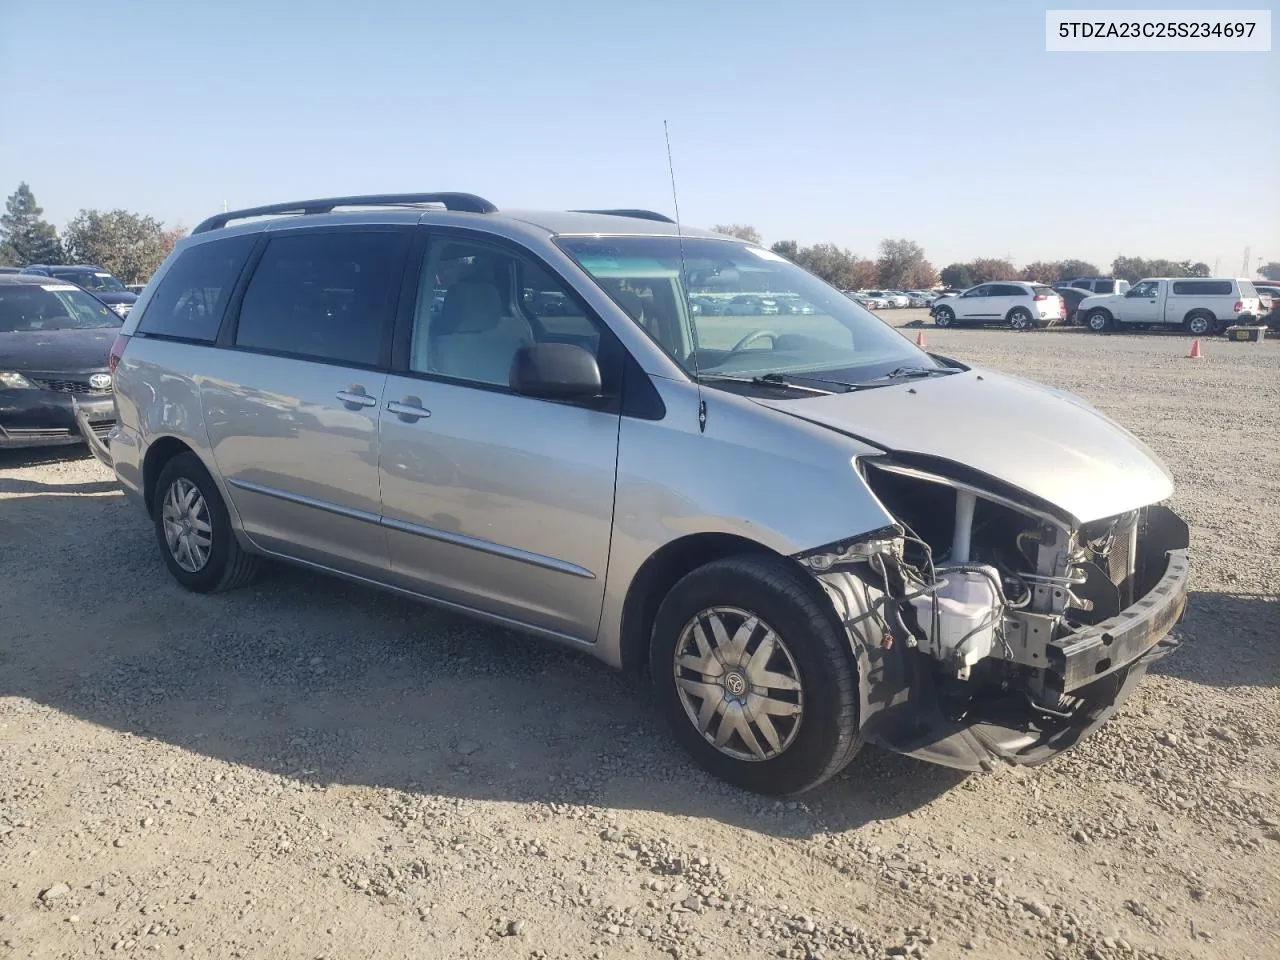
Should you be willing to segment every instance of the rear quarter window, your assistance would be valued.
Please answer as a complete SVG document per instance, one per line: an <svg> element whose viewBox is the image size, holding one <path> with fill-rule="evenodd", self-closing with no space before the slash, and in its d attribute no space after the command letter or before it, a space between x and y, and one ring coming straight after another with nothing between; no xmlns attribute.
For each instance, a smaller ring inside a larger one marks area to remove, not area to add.
<svg viewBox="0 0 1280 960"><path fill-rule="evenodd" d="M1115 280L1099 280L1094 282L1092 289L1095 293L1104 294L1110 294L1115 292Z"/></svg>
<svg viewBox="0 0 1280 960"><path fill-rule="evenodd" d="M1172 282L1172 294L1178 296L1229 296L1233 294L1233 283L1228 280L1182 280Z"/></svg>
<svg viewBox="0 0 1280 960"><path fill-rule="evenodd" d="M251 234L198 243L184 251L165 275L147 307L137 329L139 333L210 343L216 340L227 302L257 238Z"/></svg>

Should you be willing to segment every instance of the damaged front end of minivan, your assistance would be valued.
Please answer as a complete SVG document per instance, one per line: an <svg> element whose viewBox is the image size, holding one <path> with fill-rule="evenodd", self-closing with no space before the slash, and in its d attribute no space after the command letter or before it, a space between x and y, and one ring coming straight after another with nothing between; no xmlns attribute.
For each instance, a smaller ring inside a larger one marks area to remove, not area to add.
<svg viewBox="0 0 1280 960"><path fill-rule="evenodd" d="M965 475L961 467L886 456L858 459L861 477L895 521L894 525L796 556L823 587L845 627L859 669L861 734L865 740L910 756L967 771L990 769L999 761L1034 766L1073 746L1113 715L1152 663L1178 645L1170 633L1185 609L1189 574L1187 525L1165 506L1156 504L1082 524L1052 505L986 477Z"/></svg>

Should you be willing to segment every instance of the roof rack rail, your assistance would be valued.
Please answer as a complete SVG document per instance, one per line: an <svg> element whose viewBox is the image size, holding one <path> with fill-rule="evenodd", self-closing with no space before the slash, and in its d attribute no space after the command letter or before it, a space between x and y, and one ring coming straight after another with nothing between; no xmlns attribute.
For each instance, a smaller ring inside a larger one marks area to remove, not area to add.
<svg viewBox="0 0 1280 960"><path fill-rule="evenodd" d="M674 224L675 220L665 215L657 212L641 209L608 209L604 210L575 210L570 212L617 216L633 218Z"/></svg>
<svg viewBox="0 0 1280 960"><path fill-rule="evenodd" d="M338 207L366 206L371 207L430 204L442 204L450 211L493 214L498 208L488 200L472 194L456 192L389 194L337 197L282 203L221 213L203 220L191 233L195 234L222 228L232 221L261 216L293 214L301 215L327 213Z"/></svg>

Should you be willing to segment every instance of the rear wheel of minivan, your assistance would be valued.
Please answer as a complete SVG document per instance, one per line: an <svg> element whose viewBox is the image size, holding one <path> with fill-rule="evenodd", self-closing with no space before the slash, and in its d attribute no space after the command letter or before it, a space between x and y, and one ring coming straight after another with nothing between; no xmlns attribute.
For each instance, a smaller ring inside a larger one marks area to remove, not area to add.
<svg viewBox="0 0 1280 960"><path fill-rule="evenodd" d="M746 789L770 795L795 794L813 787L839 772L858 751L858 690L854 666L839 624L816 582L784 558L755 555L726 558L694 570L674 586L658 610L651 642L650 669L663 710L679 742L698 762L719 778Z"/></svg>
<svg viewBox="0 0 1280 960"><path fill-rule="evenodd" d="M212 478L196 454L187 452L174 457L164 466L156 484L152 511L157 538L167 567L178 582L193 592L208 593L232 589L249 583L258 571L259 558L244 551L235 539L227 509Z"/></svg>

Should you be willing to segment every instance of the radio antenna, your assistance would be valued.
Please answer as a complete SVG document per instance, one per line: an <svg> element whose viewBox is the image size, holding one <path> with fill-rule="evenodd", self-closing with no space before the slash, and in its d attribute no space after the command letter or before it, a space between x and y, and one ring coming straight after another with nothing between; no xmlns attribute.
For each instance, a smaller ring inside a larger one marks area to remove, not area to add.
<svg viewBox="0 0 1280 960"><path fill-rule="evenodd" d="M671 148L668 123L665 119L663 123L672 191L681 268L680 273L680 285L684 299L684 308L690 334L692 348L690 357L693 366L698 398L698 420L700 432L705 432L707 417L706 403L702 395L702 387L697 355L698 345L696 328L693 322L689 304L687 270L675 174Z"/></svg>

